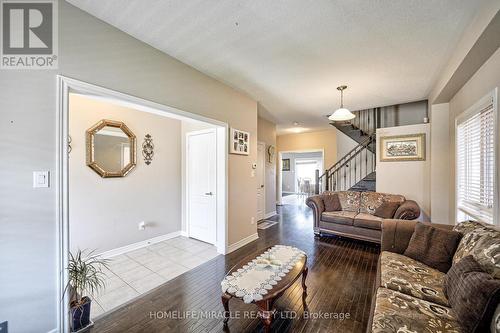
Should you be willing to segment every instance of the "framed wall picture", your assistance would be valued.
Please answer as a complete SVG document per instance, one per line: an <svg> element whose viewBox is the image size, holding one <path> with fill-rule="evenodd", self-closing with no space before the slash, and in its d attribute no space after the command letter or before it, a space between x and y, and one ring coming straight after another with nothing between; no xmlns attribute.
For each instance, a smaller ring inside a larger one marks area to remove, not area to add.
<svg viewBox="0 0 500 333"><path fill-rule="evenodd" d="M290 171L290 159L282 159L282 171Z"/></svg>
<svg viewBox="0 0 500 333"><path fill-rule="evenodd" d="M426 138L424 133L418 133L420 134L415 134L399 136L390 136L380 137L380 162L397 161L424 161L426 158L426 153L425 149L426 143Z"/></svg>
<svg viewBox="0 0 500 333"><path fill-rule="evenodd" d="M250 147L250 133L232 128L231 127L230 136L230 153L235 154L245 155L249 155Z"/></svg>

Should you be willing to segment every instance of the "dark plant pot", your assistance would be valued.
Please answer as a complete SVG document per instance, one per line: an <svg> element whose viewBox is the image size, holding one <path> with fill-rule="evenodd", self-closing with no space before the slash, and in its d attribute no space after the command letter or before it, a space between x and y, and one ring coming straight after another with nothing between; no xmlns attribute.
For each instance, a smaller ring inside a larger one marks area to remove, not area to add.
<svg viewBox="0 0 500 333"><path fill-rule="evenodd" d="M71 304L71 331L76 332L86 327L90 324L90 319L91 299L88 297L82 297L82 303L78 305L74 303Z"/></svg>

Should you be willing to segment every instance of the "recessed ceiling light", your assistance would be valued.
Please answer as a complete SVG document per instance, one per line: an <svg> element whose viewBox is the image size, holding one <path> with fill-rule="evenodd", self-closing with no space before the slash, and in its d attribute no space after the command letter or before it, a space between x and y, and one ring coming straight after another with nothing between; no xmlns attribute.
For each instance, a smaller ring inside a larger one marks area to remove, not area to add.
<svg viewBox="0 0 500 333"><path fill-rule="evenodd" d="M294 128L289 128L288 130L293 133L301 133L307 130L306 128L300 127L292 127Z"/></svg>

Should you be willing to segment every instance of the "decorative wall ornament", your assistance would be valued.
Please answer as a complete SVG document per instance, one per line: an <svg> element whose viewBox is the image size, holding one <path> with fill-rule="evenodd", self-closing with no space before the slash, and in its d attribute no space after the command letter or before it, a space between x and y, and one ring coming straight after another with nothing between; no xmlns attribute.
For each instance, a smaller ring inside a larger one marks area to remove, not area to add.
<svg viewBox="0 0 500 333"><path fill-rule="evenodd" d="M150 165L152 161L154 154L154 146L152 137L150 134L146 134L142 146L142 154L146 165Z"/></svg>
<svg viewBox="0 0 500 333"><path fill-rule="evenodd" d="M381 162L396 161L424 161L426 158L426 142L425 133L421 133L417 134L390 136L380 137L380 149L381 155L380 160Z"/></svg>
<svg viewBox="0 0 500 333"><path fill-rule="evenodd" d="M274 164L275 154L275 147L272 145L270 145L267 150L268 156L268 163Z"/></svg>
<svg viewBox="0 0 500 333"><path fill-rule="evenodd" d="M67 150L68 156L71 153L72 149L71 142L72 144L72 138L69 134L68 137Z"/></svg>
<svg viewBox="0 0 500 333"><path fill-rule="evenodd" d="M250 145L250 133L232 128L231 127L230 138L230 153L235 154L245 155L249 155Z"/></svg>

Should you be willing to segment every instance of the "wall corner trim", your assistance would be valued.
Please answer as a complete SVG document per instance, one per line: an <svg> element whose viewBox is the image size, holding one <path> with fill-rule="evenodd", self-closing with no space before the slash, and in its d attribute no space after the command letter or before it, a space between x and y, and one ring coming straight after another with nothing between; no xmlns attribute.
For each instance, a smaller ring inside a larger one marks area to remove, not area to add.
<svg viewBox="0 0 500 333"><path fill-rule="evenodd" d="M252 242L258 239L259 238L258 233L254 233L254 234L244 238L237 242L232 244L227 247L226 254L228 254Z"/></svg>

